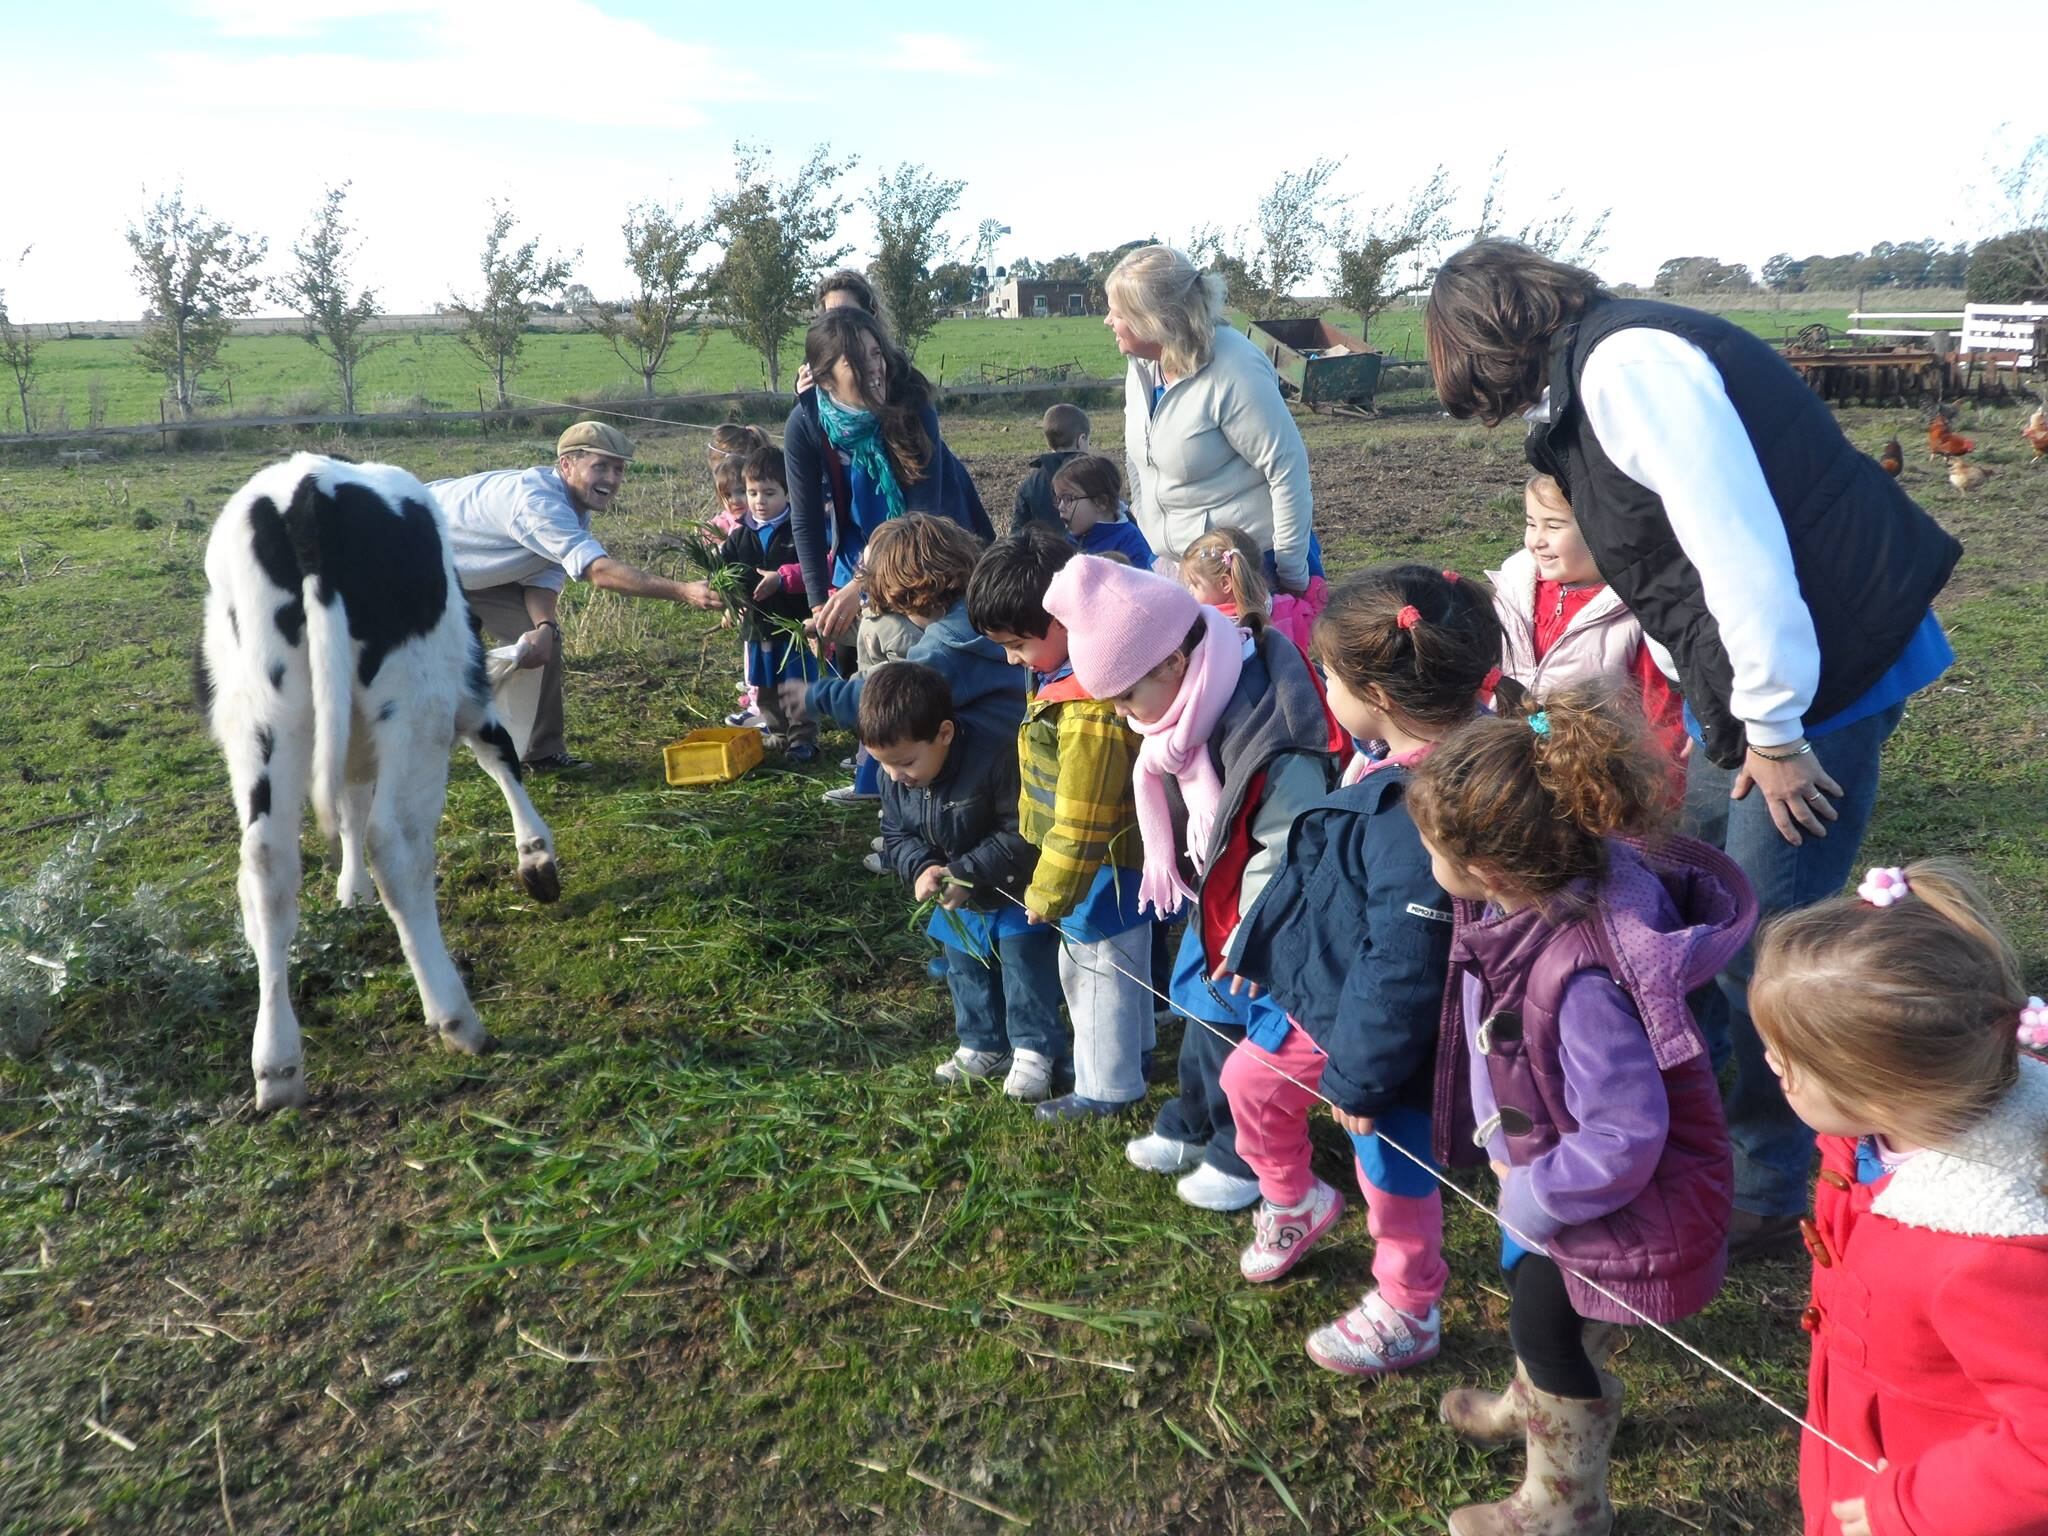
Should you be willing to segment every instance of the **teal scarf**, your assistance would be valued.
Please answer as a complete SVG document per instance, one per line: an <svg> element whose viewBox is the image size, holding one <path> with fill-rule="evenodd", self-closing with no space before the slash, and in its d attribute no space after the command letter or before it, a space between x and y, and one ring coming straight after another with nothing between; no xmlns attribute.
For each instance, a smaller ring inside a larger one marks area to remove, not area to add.
<svg viewBox="0 0 2048 1536"><path fill-rule="evenodd" d="M815 392L820 420L830 444L847 456L853 465L862 471L885 500L887 518L901 516L905 506L902 492L885 451L878 418L871 412L863 409L848 409L834 400L827 390L821 387Z"/></svg>

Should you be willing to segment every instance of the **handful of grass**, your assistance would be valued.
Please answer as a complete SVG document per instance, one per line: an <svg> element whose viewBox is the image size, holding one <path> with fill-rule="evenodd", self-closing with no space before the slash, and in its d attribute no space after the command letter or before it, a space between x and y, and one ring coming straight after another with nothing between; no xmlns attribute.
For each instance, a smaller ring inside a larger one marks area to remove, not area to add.
<svg viewBox="0 0 2048 1536"><path fill-rule="evenodd" d="M990 962L990 953L977 943L954 909L944 906L935 895L917 904L909 921L909 932L923 933L934 911L942 917L953 935L954 945L972 956L986 967ZM972 882L960 879L947 872L943 877L945 884L972 890Z"/></svg>
<svg viewBox="0 0 2048 1536"><path fill-rule="evenodd" d="M726 563L719 547L693 528L677 536L675 543L687 560L701 575L736 624L747 626L760 637L777 637L808 655L813 655L811 641L801 621L769 613L757 604L741 567Z"/></svg>

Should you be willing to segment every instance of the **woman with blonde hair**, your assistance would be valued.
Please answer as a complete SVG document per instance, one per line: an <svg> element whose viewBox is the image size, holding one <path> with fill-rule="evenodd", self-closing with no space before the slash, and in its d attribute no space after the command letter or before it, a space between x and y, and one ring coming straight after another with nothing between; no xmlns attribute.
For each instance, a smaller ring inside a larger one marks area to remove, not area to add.
<svg viewBox="0 0 2048 1536"><path fill-rule="evenodd" d="M1247 338L1224 324L1224 282L1219 274L1201 272L1177 250L1157 244L1130 252L1107 278L1107 323L1129 363L1126 382L1126 443L1132 516L1157 556L1184 551L1213 527L1242 529L1259 549L1281 592L1303 593L1322 568L1314 539L1307 453L1270 363Z"/></svg>

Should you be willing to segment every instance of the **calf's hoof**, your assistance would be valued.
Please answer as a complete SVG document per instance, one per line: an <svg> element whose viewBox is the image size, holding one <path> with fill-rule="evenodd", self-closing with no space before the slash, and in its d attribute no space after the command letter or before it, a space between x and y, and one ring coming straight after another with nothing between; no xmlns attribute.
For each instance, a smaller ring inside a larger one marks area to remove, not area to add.
<svg viewBox="0 0 2048 1536"><path fill-rule="evenodd" d="M554 903L560 898L561 888L558 867L551 854L543 853L538 855L527 855L522 857L519 868L519 877L526 892L537 901L544 903Z"/></svg>
<svg viewBox="0 0 2048 1536"><path fill-rule="evenodd" d="M263 1113L304 1106L308 1097L304 1076L300 1066L294 1065L256 1073L256 1109Z"/></svg>
<svg viewBox="0 0 2048 1536"><path fill-rule="evenodd" d="M472 1016L466 1019L444 1021L436 1026L439 1037L444 1046L452 1052L480 1056L491 1051L495 1043L478 1019Z"/></svg>

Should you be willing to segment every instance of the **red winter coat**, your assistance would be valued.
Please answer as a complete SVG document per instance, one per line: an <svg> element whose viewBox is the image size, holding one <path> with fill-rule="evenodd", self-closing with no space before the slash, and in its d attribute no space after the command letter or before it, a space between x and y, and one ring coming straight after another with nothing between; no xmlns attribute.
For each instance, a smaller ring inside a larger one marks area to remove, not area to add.
<svg viewBox="0 0 2048 1536"><path fill-rule="evenodd" d="M1874 1536L2048 1536L2048 1329L2041 1314L2048 1288L2048 1066L2022 1057L2021 1080L1982 1122L1944 1149L1923 1151L1874 1184L1857 1185L1855 1141L1822 1137L1823 1167L1807 1239L1814 1258L1812 1304L1801 1321L1813 1335L1808 1412L1813 1424L1869 1462L1889 1461L1875 1476L1810 1434L1802 1437L1801 1494L1806 1536L1838 1536L1832 1502L1862 1496Z"/></svg>

